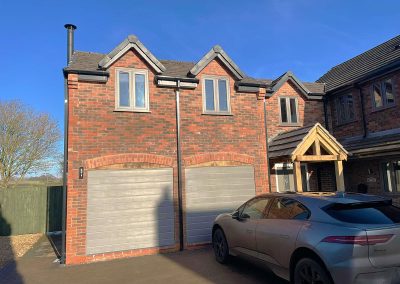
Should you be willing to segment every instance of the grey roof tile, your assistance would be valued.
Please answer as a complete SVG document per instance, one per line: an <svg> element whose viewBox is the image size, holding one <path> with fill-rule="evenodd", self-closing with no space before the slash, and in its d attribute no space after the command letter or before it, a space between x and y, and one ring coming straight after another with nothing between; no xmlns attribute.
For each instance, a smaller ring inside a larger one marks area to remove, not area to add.
<svg viewBox="0 0 400 284"><path fill-rule="evenodd" d="M296 149L297 146L315 125L308 125L303 127L281 133L274 137L269 143L269 147L268 152L269 158L274 158L281 157L290 156L292 152Z"/></svg>
<svg viewBox="0 0 400 284"><path fill-rule="evenodd" d="M400 43L400 35L399 35L363 53L340 64L334 67L316 81L322 83L326 83L326 90L331 91L356 81L373 72L393 63L400 63L400 48L398 47Z"/></svg>
<svg viewBox="0 0 400 284"><path fill-rule="evenodd" d="M103 70L99 66L99 62L108 54L97 53L91 52L75 51L68 66L64 69L67 71L77 70L82 71L98 71ZM189 62L170 60L159 60L166 69L161 75L165 76L174 77L179 77L184 78L188 77L189 71L195 66L195 62ZM249 76L245 76L240 82L246 84L255 84L268 85L272 84L273 80L269 79L257 79ZM318 94L324 94L324 84L320 83L314 83L304 82L303 84L307 87L310 92Z"/></svg>

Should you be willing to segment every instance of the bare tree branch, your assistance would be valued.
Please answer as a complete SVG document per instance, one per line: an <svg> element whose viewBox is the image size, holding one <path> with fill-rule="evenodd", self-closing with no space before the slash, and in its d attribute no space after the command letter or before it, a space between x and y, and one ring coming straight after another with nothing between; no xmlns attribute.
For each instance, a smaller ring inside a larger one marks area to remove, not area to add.
<svg viewBox="0 0 400 284"><path fill-rule="evenodd" d="M28 174L30 174L45 170L51 166L51 159L55 158L57 154L57 143L60 138L60 132L56 121L52 119L45 113L39 113L19 102L13 101L9 102L0 102L0 187L8 187L11 181L17 179L21 180Z"/></svg>

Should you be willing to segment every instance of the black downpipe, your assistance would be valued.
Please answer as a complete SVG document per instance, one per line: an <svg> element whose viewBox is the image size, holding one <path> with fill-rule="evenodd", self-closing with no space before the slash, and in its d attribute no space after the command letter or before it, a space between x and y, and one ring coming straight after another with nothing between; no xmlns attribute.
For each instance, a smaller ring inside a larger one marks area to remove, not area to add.
<svg viewBox="0 0 400 284"><path fill-rule="evenodd" d="M358 86L357 89L359 90L360 98L361 108L362 114L363 132L363 138L366 138L367 134L368 134L366 118L365 117L365 110L364 95L362 91L362 88Z"/></svg>
<svg viewBox="0 0 400 284"><path fill-rule="evenodd" d="M180 80L177 80L176 99L176 121L177 143L177 157L178 179L178 203L179 225L179 230L180 250L182 251L184 248L184 240L183 217L183 213L182 190L182 171L181 150L180 127Z"/></svg>
<svg viewBox="0 0 400 284"><path fill-rule="evenodd" d="M329 132L329 124L328 117L327 108L328 100L329 99L325 98L324 97L323 102L324 117L325 121L325 127Z"/></svg>
<svg viewBox="0 0 400 284"><path fill-rule="evenodd" d="M64 75L64 149L63 172L63 178L62 213L62 237L61 254L60 263L65 265L66 257L66 236L67 196L68 158L68 121L69 117L68 110L68 82L67 75ZM76 28L76 26L71 24L67 24L64 26L67 30L67 66L71 59L72 55L74 51L74 31Z"/></svg>
<svg viewBox="0 0 400 284"><path fill-rule="evenodd" d="M273 191L271 189L271 177L270 172L269 153L269 146L268 137L267 118L266 103L266 99L264 96L264 123L265 133L266 149L266 153L267 171L268 178L269 192Z"/></svg>

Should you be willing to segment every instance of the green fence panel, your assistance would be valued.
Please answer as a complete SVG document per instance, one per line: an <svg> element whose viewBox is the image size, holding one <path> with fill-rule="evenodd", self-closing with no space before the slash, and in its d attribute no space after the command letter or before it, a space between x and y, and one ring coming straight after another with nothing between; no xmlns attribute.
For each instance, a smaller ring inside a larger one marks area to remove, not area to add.
<svg viewBox="0 0 400 284"><path fill-rule="evenodd" d="M26 186L24 187L18 187L7 189L0 189L0 235L4 236L11 235L15 235L35 233L42 233L61 230L62 193L62 186L56 186L49 187L41 186L31 187Z"/></svg>

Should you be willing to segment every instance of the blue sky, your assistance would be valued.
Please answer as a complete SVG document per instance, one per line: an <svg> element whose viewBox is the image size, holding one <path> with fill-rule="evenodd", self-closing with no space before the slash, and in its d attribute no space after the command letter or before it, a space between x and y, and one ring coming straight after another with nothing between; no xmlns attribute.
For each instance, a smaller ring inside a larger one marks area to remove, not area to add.
<svg viewBox="0 0 400 284"><path fill-rule="evenodd" d="M49 112L59 123L61 130L63 125L63 79L62 72L66 59L66 33L63 26L67 22L77 25L75 44L76 50L108 53L129 34L135 34L160 59L172 59L186 61L198 61L214 44L220 44L242 70L250 76L262 78L274 78L291 69L302 81L314 81L331 67L399 34L400 0L356 1L323 0L221 1L212 0L192 1L73 1L16 1L1 0L0 4L2 32L0 42L1 65L0 72L0 100L18 99L40 111Z"/></svg>

